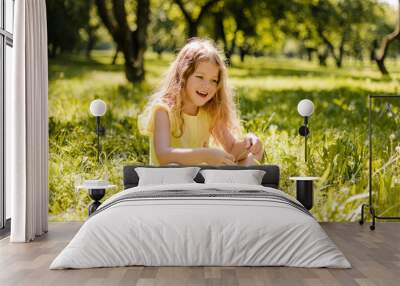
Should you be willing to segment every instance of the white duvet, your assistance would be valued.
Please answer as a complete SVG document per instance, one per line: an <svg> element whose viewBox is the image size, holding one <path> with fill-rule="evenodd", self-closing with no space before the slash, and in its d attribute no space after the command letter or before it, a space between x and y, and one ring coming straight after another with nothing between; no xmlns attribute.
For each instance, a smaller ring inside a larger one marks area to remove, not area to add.
<svg viewBox="0 0 400 286"><path fill-rule="evenodd" d="M158 198L124 201L108 207L88 219L72 240L50 265L50 269L108 267L134 265L157 266L270 266L351 268L350 264L313 217L290 205L256 198L209 198L186 197L184 198ZM107 203L131 192L174 190L202 190L210 188L221 190L262 190L290 197L278 190L261 186L230 184L192 184L137 187L126 190L115 195L102 204L100 208Z"/></svg>

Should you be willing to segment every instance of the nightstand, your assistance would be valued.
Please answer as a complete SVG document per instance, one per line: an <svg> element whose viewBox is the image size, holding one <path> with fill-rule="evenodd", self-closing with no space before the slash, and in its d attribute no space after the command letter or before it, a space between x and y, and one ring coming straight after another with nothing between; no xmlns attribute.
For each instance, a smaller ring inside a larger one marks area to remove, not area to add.
<svg viewBox="0 0 400 286"><path fill-rule="evenodd" d="M90 198L94 201L89 205L88 210L88 212L89 216L96 211L96 210L101 204L100 200L103 198L107 189L116 187L116 185L109 184L108 182L101 183L101 184L97 183L93 183L94 180L88 180L90 181L86 181L82 184L75 187L78 192L81 189L88 189L88 191Z"/></svg>
<svg viewBox="0 0 400 286"><path fill-rule="evenodd" d="M296 181L296 198L307 210L311 210L313 206L313 181L320 179L318 178L320 177L300 176L298 177L291 177L288 179L295 181Z"/></svg>

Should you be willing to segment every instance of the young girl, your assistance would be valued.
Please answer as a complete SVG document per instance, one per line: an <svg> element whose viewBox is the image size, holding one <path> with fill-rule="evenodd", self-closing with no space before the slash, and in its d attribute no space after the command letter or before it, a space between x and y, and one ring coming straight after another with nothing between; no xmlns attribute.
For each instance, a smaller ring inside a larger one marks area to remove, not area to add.
<svg viewBox="0 0 400 286"><path fill-rule="evenodd" d="M195 38L189 41L181 50L167 72L166 79L160 90L151 97L144 111L139 117L139 128L141 133L150 137L150 164L155 165L179 164L186 165L206 164L215 165L232 165L236 164L245 165L257 164L261 160L263 153L263 148L259 139L252 132L240 140L241 129L233 99L233 94L227 82L227 70L221 56L214 44L208 40ZM209 147L211 139L223 148Z"/></svg>

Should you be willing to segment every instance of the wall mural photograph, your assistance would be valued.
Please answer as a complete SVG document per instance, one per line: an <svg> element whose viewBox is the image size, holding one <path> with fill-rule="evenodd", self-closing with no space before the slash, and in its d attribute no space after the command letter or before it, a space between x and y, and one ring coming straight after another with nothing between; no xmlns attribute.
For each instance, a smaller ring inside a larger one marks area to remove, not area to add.
<svg viewBox="0 0 400 286"><path fill-rule="evenodd" d="M79 220L87 218L87 206L91 200L84 191L76 192L75 187L86 180L101 179L117 186L106 191L107 198L122 187L122 167L131 164L154 165L246 165L271 164L280 166L280 188L294 196L297 182L290 177L303 176L315 177L312 214L320 221L357 221L360 216L360 205L368 201L368 95L395 95L399 93L399 41L387 40L397 25L396 3L381 1L197 1L147 1L143 0L119 6L107 1L48 1L47 6L49 65L49 142L50 146L49 203L51 220ZM396 130L387 130L387 136L381 136L376 144L390 147L393 154L399 150ZM390 195L399 201L400 193L395 191L397 179L393 178L393 182L380 190L381 196ZM383 212L395 216L398 209L389 202L383 202L378 207ZM100 109L104 113L96 118L89 108L95 99L101 100ZM390 160L384 147L376 152L376 160ZM307 136L301 136L298 129L307 128ZM301 114L299 102L305 99L306 103ZM380 128L384 131L392 125L384 123ZM102 130L98 135L97 119Z"/></svg>

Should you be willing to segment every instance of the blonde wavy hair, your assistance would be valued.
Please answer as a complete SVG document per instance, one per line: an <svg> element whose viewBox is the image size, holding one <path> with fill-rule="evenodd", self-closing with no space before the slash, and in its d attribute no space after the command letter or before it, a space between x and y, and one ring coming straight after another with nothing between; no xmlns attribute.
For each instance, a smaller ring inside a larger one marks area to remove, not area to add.
<svg viewBox="0 0 400 286"><path fill-rule="evenodd" d="M226 66L223 60L222 54L211 40L196 38L192 38L188 42L180 51L165 75L165 79L158 90L151 96L145 110L149 111L156 103L162 103L167 105L177 123L177 134L171 134L176 137L182 137L184 121L182 114L183 100L187 80L194 72L198 64L202 62L211 61L217 65L219 69L219 75L216 95L202 107L207 112L211 119L210 133L215 137L219 130L214 127L226 127L232 134L239 135L242 133L235 105L233 92L228 83L227 70Z"/></svg>

